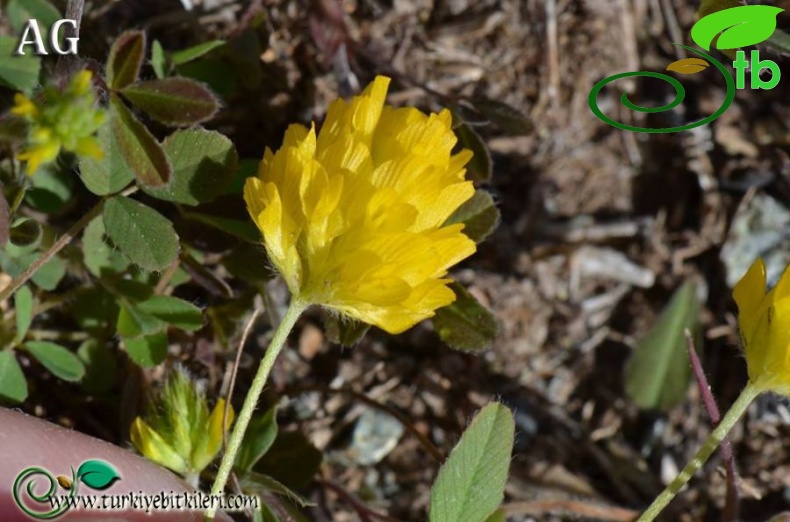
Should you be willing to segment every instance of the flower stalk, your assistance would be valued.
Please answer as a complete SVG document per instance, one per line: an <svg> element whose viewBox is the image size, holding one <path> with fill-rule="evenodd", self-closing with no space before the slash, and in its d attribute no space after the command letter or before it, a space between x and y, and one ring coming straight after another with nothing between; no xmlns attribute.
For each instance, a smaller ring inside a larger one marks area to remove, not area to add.
<svg viewBox="0 0 790 522"><path fill-rule="evenodd" d="M763 390L758 386L750 382L746 386L732 406L715 429L710 434L696 454L676 477L659 495L636 522L648 522L653 521L691 478L705 463L754 400Z"/></svg>
<svg viewBox="0 0 790 522"><path fill-rule="evenodd" d="M211 495L218 495L223 492L228 480L248 426L259 399L278 356L285 345L288 336L302 312L310 305L294 298L277 328L262 360L241 409L224 454L211 491ZM216 513L216 508L212 507L204 513L207 519L212 520Z"/></svg>

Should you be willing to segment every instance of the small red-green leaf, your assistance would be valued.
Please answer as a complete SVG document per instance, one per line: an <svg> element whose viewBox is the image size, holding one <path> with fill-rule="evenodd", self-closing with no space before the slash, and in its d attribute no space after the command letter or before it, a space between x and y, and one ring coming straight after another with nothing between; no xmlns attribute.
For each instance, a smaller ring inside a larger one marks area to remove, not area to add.
<svg viewBox="0 0 790 522"><path fill-rule="evenodd" d="M463 286L454 282L449 285L456 295L456 301L449 305L438 310L432 320L435 330L443 341L450 347L458 350L475 352L487 348L493 341L498 331L498 324L493 314L476 300Z"/></svg>
<svg viewBox="0 0 790 522"><path fill-rule="evenodd" d="M165 332L160 332L153 335L124 340L124 346L129 356L134 362L143 367L150 367L155 366L161 363L166 359L168 346L167 336Z"/></svg>
<svg viewBox="0 0 790 522"><path fill-rule="evenodd" d="M529 118L520 111L513 107L503 102L486 98L475 98L470 101L475 109L484 116L499 129L510 135L516 136L529 134L533 130L533 126Z"/></svg>
<svg viewBox="0 0 790 522"><path fill-rule="evenodd" d="M145 34L140 31L127 31L120 35L112 45L106 68L106 83L112 89L121 89L136 81L143 61L145 46Z"/></svg>
<svg viewBox="0 0 790 522"><path fill-rule="evenodd" d="M112 130L121 155L133 171L139 183L147 187L163 187L169 182L172 175L172 167L161 145L145 126L136 118L120 99L113 94L111 98L112 113L111 118Z"/></svg>
<svg viewBox="0 0 790 522"><path fill-rule="evenodd" d="M0 400L16 403L21 403L28 397L28 387L24 375L13 351L11 350L0 351Z"/></svg>
<svg viewBox="0 0 790 522"><path fill-rule="evenodd" d="M485 143L478 133L472 129L472 127L465 123L455 128L455 132L463 148L471 150L473 154L472 158L466 166L467 174L468 179L478 182L485 182L489 180L492 174L492 161L489 150Z"/></svg>
<svg viewBox="0 0 790 522"><path fill-rule="evenodd" d="M207 87L192 79L180 77L174 77L138 82L130 85L121 90L122 94L133 104L156 120L167 125L178 126L188 126L211 119L220 108L219 101Z"/></svg>
<svg viewBox="0 0 790 522"><path fill-rule="evenodd" d="M219 132L202 129L178 130L164 140L163 146L173 168L173 180L168 186L161 188L142 188L145 192L159 199L190 205L195 205L212 201L222 193L234 174L238 164L238 157L232 142Z"/></svg>
<svg viewBox="0 0 790 522"><path fill-rule="evenodd" d="M711 65L705 60L700 58L693 57L675 61L668 65L666 69L668 71L686 75L695 74L704 70Z"/></svg>
<svg viewBox="0 0 790 522"><path fill-rule="evenodd" d="M500 214L495 204L492 196L487 192L479 189L470 199L460 206L446 222L445 225L456 223L464 223L463 233L477 243L481 243L492 233L499 223L500 218Z"/></svg>
<svg viewBox="0 0 790 522"><path fill-rule="evenodd" d="M141 203L125 197L117 196L106 201L102 214L106 234L128 259L139 266L150 271L163 270L171 265L176 258L179 248L178 237L173 228L172 223L156 211Z"/></svg>
<svg viewBox="0 0 790 522"><path fill-rule="evenodd" d="M27 351L55 376L66 381L75 382L81 380L85 373L85 368L83 362L72 352L66 348L55 343L43 341L29 341L23 346Z"/></svg>

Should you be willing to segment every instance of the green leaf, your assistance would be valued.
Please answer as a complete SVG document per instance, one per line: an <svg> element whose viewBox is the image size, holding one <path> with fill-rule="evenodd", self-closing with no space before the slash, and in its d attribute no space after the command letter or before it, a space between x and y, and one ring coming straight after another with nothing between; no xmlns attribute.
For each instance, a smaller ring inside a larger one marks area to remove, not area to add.
<svg viewBox="0 0 790 522"><path fill-rule="evenodd" d="M235 148L230 140L219 132L201 129L178 130L164 140L164 149L173 167L173 179L169 186L162 188L154 188L142 187L145 192L160 199L190 205L210 202L220 195L233 176L238 165L238 158Z"/></svg>
<svg viewBox="0 0 790 522"><path fill-rule="evenodd" d="M81 360L72 352L66 348L55 343L43 341L30 341L24 344L24 348L48 370L54 375L59 378L67 381L74 382L80 381L85 373L85 367Z"/></svg>
<svg viewBox="0 0 790 522"><path fill-rule="evenodd" d="M182 65L201 57L213 50L225 44L225 41L221 40L212 40L180 51L174 52L171 57L172 61L175 65Z"/></svg>
<svg viewBox="0 0 790 522"><path fill-rule="evenodd" d="M188 331L194 331L203 327L203 319L201 309L190 303L175 297L162 295L158 295L136 305L137 310L154 317L177 328Z"/></svg>
<svg viewBox="0 0 790 522"><path fill-rule="evenodd" d="M297 431L282 432L281 430L270 448L259 461L255 469L264 472L291 489L298 490L308 485L312 480L319 469L323 456L321 452L309 441L305 435Z"/></svg>
<svg viewBox="0 0 790 522"><path fill-rule="evenodd" d="M119 150L125 162L130 166L138 181L142 186L153 187L163 187L169 182L172 175L172 168L163 148L150 132L129 110L120 99L113 94L111 98L111 114L110 121L113 134Z"/></svg>
<svg viewBox="0 0 790 522"><path fill-rule="evenodd" d="M691 36L696 44L706 50L710 50L713 40L721 33L716 43L717 49L733 49L758 44L769 38L773 33L777 25L776 17L783 9L771 6L761 5L745 5L722 10L709 14L701 19L692 27Z"/></svg>
<svg viewBox="0 0 790 522"><path fill-rule="evenodd" d="M143 61L145 46L145 34L141 31L128 31L121 34L112 44L106 67L106 83L112 89L121 89L136 81Z"/></svg>
<svg viewBox="0 0 790 522"><path fill-rule="evenodd" d="M137 309L134 305L124 302L120 304L116 325L118 335L125 339L136 338L142 335L151 335L162 331L167 327L166 323L156 318Z"/></svg>
<svg viewBox="0 0 790 522"><path fill-rule="evenodd" d="M192 212L184 212L183 217L206 224L250 243L259 243L262 241L260 232L255 225L248 221L243 221Z"/></svg>
<svg viewBox="0 0 790 522"><path fill-rule="evenodd" d="M114 111L110 111L110 122L102 126L98 131L97 138L100 147L104 154L103 158L97 159L88 155L79 155L79 163L81 178L86 187L93 193L100 196L108 195L121 191L134 179L135 174L123 155L115 138L112 120L119 117Z"/></svg>
<svg viewBox="0 0 790 522"><path fill-rule="evenodd" d="M36 19L42 32L42 37L46 39L44 32L61 18L60 11L49 2L45 0L9 0L6 7L6 15L13 31L21 36L21 33L29 20Z"/></svg>
<svg viewBox="0 0 790 522"><path fill-rule="evenodd" d="M533 126L530 120L518 110L503 102L486 98L476 98L471 101L477 111L490 120L497 127L509 135L516 136L529 134L533 130Z"/></svg>
<svg viewBox="0 0 790 522"><path fill-rule="evenodd" d="M61 257L53 257L38 269L31 279L39 288L46 291L50 291L54 290L65 275L66 271L66 263ZM23 262L27 266L40 256L36 254L30 254Z"/></svg>
<svg viewBox="0 0 790 522"><path fill-rule="evenodd" d="M448 219L445 225L456 223L464 223L463 233L477 243L481 243L495 230L499 223L500 219L500 214L490 193L482 190L477 190L472 197L457 209Z"/></svg>
<svg viewBox="0 0 790 522"><path fill-rule="evenodd" d="M495 402L487 405L476 415L447 460L442 466L432 487L429 514L429 522L484 522L500 505L504 496L504 488L507 480L514 438L515 424L511 412L504 405Z"/></svg>
<svg viewBox="0 0 790 522"><path fill-rule="evenodd" d="M432 320L435 329L441 339L449 346L457 350L474 352L483 350L492 343L498 332L498 324L494 315L482 305L460 284L453 282L450 287L456 295L456 301L449 305L438 310Z"/></svg>
<svg viewBox="0 0 790 522"><path fill-rule="evenodd" d="M33 295L28 286L23 286L19 288L14 296L14 300L16 325L15 341L20 344L24 339L32 322L33 304L34 304Z"/></svg>
<svg viewBox="0 0 790 522"><path fill-rule="evenodd" d="M103 221L100 217L96 217L86 228L83 234L83 247L82 252L85 265L91 273L100 278L108 272L118 273L125 271L129 265L125 258L110 245L105 239L105 229Z"/></svg>
<svg viewBox="0 0 790 522"><path fill-rule="evenodd" d="M22 56L17 56L14 54L18 43L17 37L7 36L0 36L0 84L28 94L38 86L41 66L41 59L29 52Z"/></svg>
<svg viewBox="0 0 790 522"><path fill-rule="evenodd" d="M464 123L455 128L455 132L461 146L472 151L474 156L466 166L467 178L477 182L485 182L489 180L492 174L492 160L488 148L482 138L468 124Z"/></svg>
<svg viewBox="0 0 790 522"><path fill-rule="evenodd" d="M665 411L681 403L685 398L690 379L690 367L686 350L685 330L695 331L698 325L699 304L696 295L696 289L694 283L686 283L677 290L657 321L637 345L625 367L625 390L629 397L642 409L659 409Z"/></svg>
<svg viewBox="0 0 790 522"><path fill-rule="evenodd" d="M211 119L216 114L220 107L219 101L207 87L192 79L180 77L175 77L138 82L130 85L121 90L124 97L137 107L159 122L172 126L185 126L197 124Z"/></svg>
<svg viewBox="0 0 790 522"><path fill-rule="evenodd" d="M142 367L153 367L163 362L167 356L168 344L166 332L160 332L153 335L124 340L125 348L131 360Z"/></svg>
<svg viewBox="0 0 790 522"><path fill-rule="evenodd" d="M16 403L21 403L28 397L28 387L23 373L13 351L9 350L0 351L0 400Z"/></svg>
<svg viewBox="0 0 790 522"><path fill-rule="evenodd" d="M104 395L115 385L117 376L117 362L110 349L98 340L94 338L85 341L81 344L77 351L78 356L85 366L86 372L81 384L84 390L89 393L99 395Z"/></svg>
<svg viewBox="0 0 790 522"><path fill-rule="evenodd" d="M148 206L126 197L116 196L106 201L102 214L106 234L128 259L139 266L150 271L160 271L171 265L176 258L179 248L178 238L170 221Z"/></svg>
<svg viewBox="0 0 790 522"><path fill-rule="evenodd" d="M167 61L161 44L158 40L154 40L151 47L151 58L150 63L157 77L161 79L165 77L167 72Z"/></svg>
<svg viewBox="0 0 790 522"><path fill-rule="evenodd" d="M506 514L504 510L500 508L493 512L484 522L506 522Z"/></svg>
<svg viewBox="0 0 790 522"><path fill-rule="evenodd" d="M110 463L96 459L83 462L79 467L76 474L77 479L82 481L86 485L95 490L104 490L108 488L117 480L121 478L119 473Z"/></svg>
<svg viewBox="0 0 790 522"><path fill-rule="evenodd" d="M234 467L242 474L246 474L270 448L276 438L278 431L278 426L276 420L276 407L272 407L265 414L256 416L252 418L246 431L241 446L237 455Z"/></svg>
<svg viewBox="0 0 790 522"><path fill-rule="evenodd" d="M58 169L54 163L39 168L35 175L31 177L32 188L26 190L25 200L33 208L42 212L53 214L62 210L73 199L73 173L64 169Z"/></svg>

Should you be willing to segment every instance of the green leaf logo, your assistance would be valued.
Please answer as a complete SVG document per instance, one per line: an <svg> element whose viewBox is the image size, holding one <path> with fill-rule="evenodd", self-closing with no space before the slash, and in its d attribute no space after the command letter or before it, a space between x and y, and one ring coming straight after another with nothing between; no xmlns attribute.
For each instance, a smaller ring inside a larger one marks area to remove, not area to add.
<svg viewBox="0 0 790 522"><path fill-rule="evenodd" d="M759 5L750 5L725 9L708 15L701 19L692 27L691 36L695 43L705 50L709 50L714 39L721 33L716 45L717 49L733 49L757 44L769 38L776 29L776 17L783 9L771 6Z"/></svg>
<svg viewBox="0 0 790 522"><path fill-rule="evenodd" d="M109 488L115 481L121 478L119 472L110 464L101 460L89 460L82 463L77 471L77 479L93 489L102 490Z"/></svg>

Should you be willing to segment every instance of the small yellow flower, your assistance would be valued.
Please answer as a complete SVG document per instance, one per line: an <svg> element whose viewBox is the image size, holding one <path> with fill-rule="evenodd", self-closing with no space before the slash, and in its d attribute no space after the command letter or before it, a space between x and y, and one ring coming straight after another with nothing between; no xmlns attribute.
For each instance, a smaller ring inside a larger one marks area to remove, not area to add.
<svg viewBox="0 0 790 522"><path fill-rule="evenodd" d="M137 450L147 458L185 477L197 477L213 460L221 450L223 434L228 430L234 419L233 408L229 409L226 423L223 430L222 421L226 403L223 399L219 399L209 415L205 394L201 387L191 380L186 372L178 366L168 377L160 396L153 403L147 418L138 417L133 421L130 432L131 441Z"/></svg>
<svg viewBox="0 0 790 522"><path fill-rule="evenodd" d="M765 266L762 260L758 258L734 288L733 295L739 310L738 320L744 347L749 379L758 388L790 396L790 269L785 270L778 283L772 290L767 291Z"/></svg>
<svg viewBox="0 0 790 522"><path fill-rule="evenodd" d="M384 104L390 79L379 76L358 96L349 101L337 100L330 105L322 130L316 135L315 126L290 125L282 146L275 154L267 148L257 177L247 179L243 192L249 213L260 230L268 256L284 278L294 296L305 303L321 305L393 333L402 332L456 299L446 277L449 268L475 252L475 243L462 233L463 224L443 226L448 217L475 192L472 183L465 180L465 166L473 154L467 149L453 155L451 151L457 140L451 128L451 113L447 110L428 115L414 108L394 108Z"/></svg>
<svg viewBox="0 0 790 522"><path fill-rule="evenodd" d="M40 97L40 104L19 93L14 96L15 105L10 111L15 115L23 118L29 123L28 146L17 154L17 160L27 161L27 172L30 176L37 171L40 166L55 160L62 149L80 154L100 158L104 155L98 142L93 136L105 121L105 111L97 107L96 99L90 86L92 73L84 69L74 75L66 88L62 92L52 87L45 88Z"/></svg>

